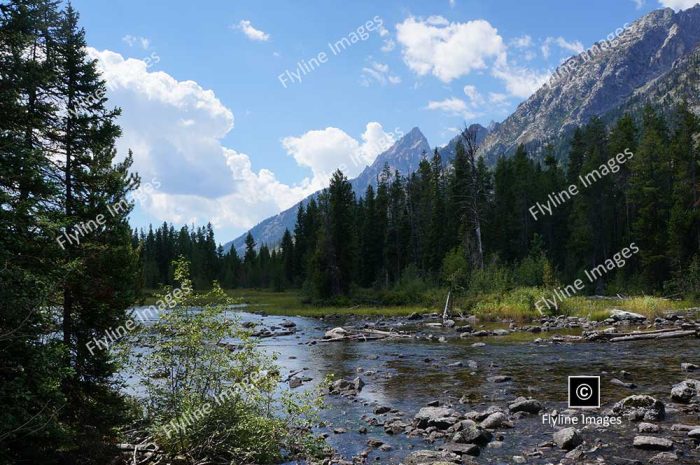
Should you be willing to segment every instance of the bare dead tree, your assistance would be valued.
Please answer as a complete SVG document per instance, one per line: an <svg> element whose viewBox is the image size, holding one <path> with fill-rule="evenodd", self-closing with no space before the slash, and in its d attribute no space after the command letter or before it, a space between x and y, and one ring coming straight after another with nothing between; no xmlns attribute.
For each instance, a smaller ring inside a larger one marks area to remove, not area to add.
<svg viewBox="0 0 700 465"><path fill-rule="evenodd" d="M464 146L465 152L470 164L470 182L471 184L470 189L471 197L468 205L470 217L470 222L474 231L476 242L476 265L482 270L484 265L481 226L481 213L479 203L479 195L481 188L478 177L476 162L477 153L479 148L477 140L477 130L474 126L470 127L465 124L464 128L461 132L461 139Z"/></svg>

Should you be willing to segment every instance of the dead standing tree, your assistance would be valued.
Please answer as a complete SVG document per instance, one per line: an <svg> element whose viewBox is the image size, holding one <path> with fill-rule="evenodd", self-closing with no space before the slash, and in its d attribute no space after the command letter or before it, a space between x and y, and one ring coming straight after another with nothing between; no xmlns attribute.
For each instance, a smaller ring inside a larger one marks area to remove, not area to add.
<svg viewBox="0 0 700 465"><path fill-rule="evenodd" d="M476 158L479 147L477 140L477 129L473 126L469 127L465 125L461 133L461 138L470 166L470 173L469 180L470 186L469 193L470 191L469 199L467 199L469 216L468 220L473 228L476 242L476 266L482 270L484 265L481 226L481 213L479 203L479 198L482 188L479 179L479 175L477 168Z"/></svg>

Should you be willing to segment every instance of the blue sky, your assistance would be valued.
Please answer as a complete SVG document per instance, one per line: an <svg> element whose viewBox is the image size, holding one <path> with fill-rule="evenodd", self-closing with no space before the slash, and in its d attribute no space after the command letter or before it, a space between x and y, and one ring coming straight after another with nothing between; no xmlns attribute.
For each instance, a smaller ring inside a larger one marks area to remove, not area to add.
<svg viewBox="0 0 700 465"><path fill-rule="evenodd" d="M132 217L134 227L167 220L177 224L214 222L218 240L224 242L324 185L328 174L340 165L352 177L401 134L418 125L433 146L445 144L464 123L500 121L541 84L562 60L588 47L662 4L677 8L690 6L690 0L496 1L451 0L415 1L249 1L113 0L109 2L73 0L86 31L91 53L99 59L110 88L110 100L123 108L121 152L131 147L147 191ZM306 63L324 51L327 60L297 82L288 79L302 60ZM348 47L334 56L327 45L345 38Z"/></svg>

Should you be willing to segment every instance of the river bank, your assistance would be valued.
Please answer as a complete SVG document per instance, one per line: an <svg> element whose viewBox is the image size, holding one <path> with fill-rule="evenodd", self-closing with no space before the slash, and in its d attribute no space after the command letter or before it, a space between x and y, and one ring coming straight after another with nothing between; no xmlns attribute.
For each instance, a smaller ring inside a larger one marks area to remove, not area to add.
<svg viewBox="0 0 700 465"><path fill-rule="evenodd" d="M583 317L589 320L603 320L609 316L611 309L615 308L641 314L649 318L658 317L669 311L677 311L698 306L698 302L687 300L674 300L650 296L578 296L567 299L556 310L541 312L536 308L537 300L546 295L547 289L532 287L524 287L501 293L455 295L452 304L452 313L478 315L482 320L495 321L510 319L520 321L529 321L537 319L544 313L548 314ZM329 316L373 316L380 317L407 316L414 313L443 312L448 289L435 289L421 293L411 303L405 304L388 305L370 293L365 297L344 303L326 304L311 304L299 290L276 291L255 289L233 289L226 291L229 296L246 305L248 311L269 315L288 316L302 316L318 318ZM140 305L151 305L155 302L154 291L148 290L143 292Z"/></svg>

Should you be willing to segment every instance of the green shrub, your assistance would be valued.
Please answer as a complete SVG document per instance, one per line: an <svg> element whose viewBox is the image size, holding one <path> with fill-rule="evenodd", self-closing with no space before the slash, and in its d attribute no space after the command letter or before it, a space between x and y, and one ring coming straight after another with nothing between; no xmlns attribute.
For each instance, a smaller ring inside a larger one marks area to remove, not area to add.
<svg viewBox="0 0 700 465"><path fill-rule="evenodd" d="M285 459L284 454L298 454L303 457L313 453L310 427L317 404L285 394L280 398L278 392L280 377L274 358L264 354L227 308L233 303L215 281L210 291L204 294L179 293L175 290L162 296L170 295L171 308L162 312L157 322L144 330L147 342L153 347L139 364L147 396L144 400L150 432L164 450L173 455L185 455L194 459L225 460L234 463L276 464ZM192 284L189 279L189 265L183 258L175 262L175 277L180 289L191 289Z"/></svg>

